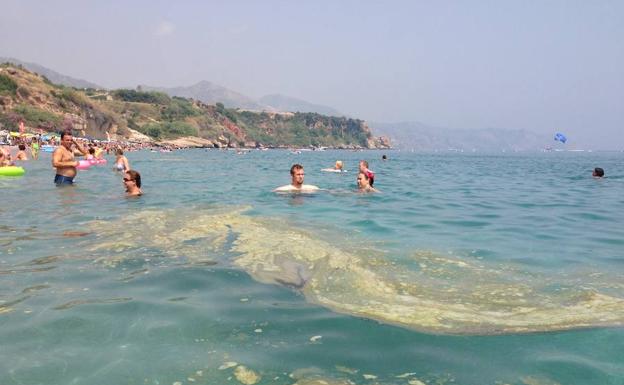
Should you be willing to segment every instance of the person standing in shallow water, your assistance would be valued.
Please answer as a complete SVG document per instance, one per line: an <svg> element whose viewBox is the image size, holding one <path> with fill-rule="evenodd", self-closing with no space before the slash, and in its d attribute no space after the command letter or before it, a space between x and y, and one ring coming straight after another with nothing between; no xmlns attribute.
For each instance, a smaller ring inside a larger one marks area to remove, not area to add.
<svg viewBox="0 0 624 385"><path fill-rule="evenodd" d="M130 167L128 159L124 156L123 150L119 147L116 151L116 159L114 169L117 171L126 171L130 170Z"/></svg>
<svg viewBox="0 0 624 385"><path fill-rule="evenodd" d="M142 196L141 184L142 186L141 180L141 176L139 172L134 170L129 170L124 173L123 181L126 191L126 196L132 197L133 196Z"/></svg>
<svg viewBox="0 0 624 385"><path fill-rule="evenodd" d="M320 189L316 186L312 185L307 185L303 184L305 175L303 166L299 164L295 164L290 168L291 180L291 184L279 187L274 190L274 192L314 192Z"/></svg>
<svg viewBox="0 0 624 385"><path fill-rule="evenodd" d="M61 146L55 149L52 156L52 164L56 171L54 182L57 186L62 185L71 185L77 173L76 167L78 166L79 162L74 159L73 146L75 145L80 152L86 155L86 150L78 143L74 139L71 132L66 131L61 134Z"/></svg>
<svg viewBox="0 0 624 385"><path fill-rule="evenodd" d="M26 152L26 146L23 144L19 144L18 147L19 150L16 155L15 159L25 161L23 160L28 160L28 158Z"/></svg>

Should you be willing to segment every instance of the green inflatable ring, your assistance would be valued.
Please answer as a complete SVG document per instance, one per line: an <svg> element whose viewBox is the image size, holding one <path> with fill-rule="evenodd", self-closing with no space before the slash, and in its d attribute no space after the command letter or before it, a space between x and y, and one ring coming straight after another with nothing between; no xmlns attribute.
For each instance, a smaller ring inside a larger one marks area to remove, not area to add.
<svg viewBox="0 0 624 385"><path fill-rule="evenodd" d="M7 166L3 167L0 167L0 176L21 176L25 174L25 172L24 168L16 166Z"/></svg>

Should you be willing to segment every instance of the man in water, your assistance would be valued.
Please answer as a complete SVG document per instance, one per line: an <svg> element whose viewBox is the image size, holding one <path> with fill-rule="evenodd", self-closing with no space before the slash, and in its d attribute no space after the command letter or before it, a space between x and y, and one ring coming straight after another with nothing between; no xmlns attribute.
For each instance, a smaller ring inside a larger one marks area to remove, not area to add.
<svg viewBox="0 0 624 385"><path fill-rule="evenodd" d="M279 187L274 190L274 192L314 192L320 189L316 186L312 185L307 185L303 184L304 180L304 169L302 165L298 164L294 164L290 169L291 179L291 184Z"/></svg>
<svg viewBox="0 0 624 385"><path fill-rule="evenodd" d="M603 178L604 176L604 171L602 168L598 167L596 167L593 172L592 175L594 178Z"/></svg>
<svg viewBox="0 0 624 385"><path fill-rule="evenodd" d="M370 169L368 169L369 166L367 161L363 160L362 159L359 163L359 172L367 175L369 179L371 188L373 186L374 182L375 175L374 174Z"/></svg>
<svg viewBox="0 0 624 385"><path fill-rule="evenodd" d="M378 192L378 190L374 188L370 185L370 179L368 175L365 173L361 172L359 173L358 174L357 179L358 191L363 193L374 192Z"/></svg>
<svg viewBox="0 0 624 385"><path fill-rule="evenodd" d="M60 146L54 150L52 158L52 164L56 169L56 174L53 182L57 185L71 185L77 173L76 167L78 166L79 162L74 159L73 146L75 145L79 151L85 154L86 150L78 143L74 139L71 132L66 131L61 134L61 146Z"/></svg>
<svg viewBox="0 0 624 385"><path fill-rule="evenodd" d="M25 144L19 144L18 147L19 150L16 155L15 159L18 160L28 160L28 158L26 154L26 148Z"/></svg>

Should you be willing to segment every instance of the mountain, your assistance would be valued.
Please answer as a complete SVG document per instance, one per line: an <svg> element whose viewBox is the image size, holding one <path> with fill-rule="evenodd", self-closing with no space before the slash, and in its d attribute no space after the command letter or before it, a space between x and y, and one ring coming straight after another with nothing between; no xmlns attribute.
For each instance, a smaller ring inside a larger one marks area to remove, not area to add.
<svg viewBox="0 0 624 385"><path fill-rule="evenodd" d="M187 87L175 87L171 88L155 87L140 84L139 89L145 91L156 91L165 93L170 96L175 96L195 99L207 104L223 103L225 107L232 108L238 108L254 110L262 110L266 108L255 100L242 94L205 80Z"/></svg>
<svg viewBox="0 0 624 385"><path fill-rule="evenodd" d="M345 115L330 107L312 103L299 99L279 94L273 94L261 97L258 101L259 103L273 107L276 111L307 112L313 112L325 115L334 116L343 116Z"/></svg>
<svg viewBox="0 0 624 385"><path fill-rule="evenodd" d="M240 93L205 80L190 86L184 87L185 86L168 88L145 85L139 85L138 89L144 91L155 91L162 92L170 96L190 98L209 104L223 103L225 107L259 111L284 112L308 112L331 116L344 116L340 112L330 107L279 94L273 94L264 96L259 99L254 99Z"/></svg>
<svg viewBox="0 0 624 385"><path fill-rule="evenodd" d="M64 75L45 67L35 63L24 62L20 60L12 58L0 57L0 63L12 63L23 67L30 71L37 73L44 76L53 83L78 88L87 88L102 89L104 88L94 83Z"/></svg>
<svg viewBox="0 0 624 385"><path fill-rule="evenodd" d="M227 108L222 104L211 105L195 100L178 97L171 97L161 92L124 89L112 90L77 89L55 84L40 75L11 64L0 64L0 129L17 130L21 120L25 123L26 129L31 132L71 130L77 135L96 139L131 140L143 141L150 138L159 141L183 140L176 143L194 143L200 146L217 147L287 147L298 146L344 148L387 148L387 143L383 139L373 137L366 122L358 119L326 116L314 113L262 112Z"/></svg>
<svg viewBox="0 0 624 385"><path fill-rule="evenodd" d="M477 150L489 151L512 150L522 151L527 150L539 150L552 143L551 138L526 130L499 129L495 128L475 129L459 129L436 127L417 122L403 122L399 123L371 123L372 128L376 135L390 136L393 146L398 148L420 150Z"/></svg>

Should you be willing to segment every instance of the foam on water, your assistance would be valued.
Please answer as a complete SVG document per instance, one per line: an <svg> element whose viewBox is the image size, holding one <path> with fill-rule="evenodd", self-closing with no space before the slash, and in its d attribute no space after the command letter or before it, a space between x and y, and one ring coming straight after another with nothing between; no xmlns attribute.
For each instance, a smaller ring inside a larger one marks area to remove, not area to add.
<svg viewBox="0 0 624 385"><path fill-rule="evenodd" d="M624 324L624 302L620 285L613 281L607 294L600 286L606 284L603 275L595 286L587 276L582 287L575 286L569 276L547 278L523 272L512 265L490 264L478 260L447 256L424 250L412 250L407 261L394 259L385 252L367 246L363 240L337 242L324 239L310 230L302 230L281 219L256 217L245 214L246 208L234 207L210 207L170 210L148 210L137 212L113 222L93 222L92 227L99 235L86 246L100 263L110 266L131 258L162 258L165 265L171 258L185 258L192 263L202 264L229 256L232 264L246 271L255 279L263 283L285 285L301 291L307 300L338 312L369 318L426 332L452 334L494 334L548 331Z"/></svg>

